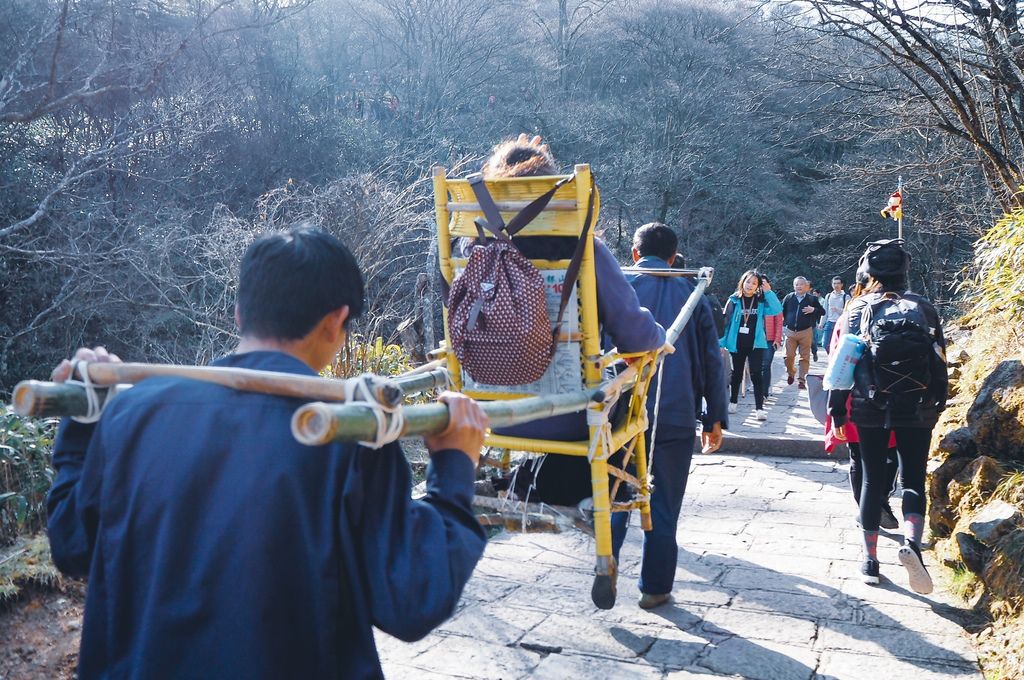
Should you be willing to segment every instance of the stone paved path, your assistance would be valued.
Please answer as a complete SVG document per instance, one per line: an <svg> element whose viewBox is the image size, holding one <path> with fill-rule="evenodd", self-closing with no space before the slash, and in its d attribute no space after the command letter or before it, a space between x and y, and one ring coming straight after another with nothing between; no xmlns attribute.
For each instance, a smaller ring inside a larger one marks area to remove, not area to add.
<svg viewBox="0 0 1024 680"><path fill-rule="evenodd" d="M751 391L739 398L737 413L730 417L730 429L726 434L723 452L809 457L826 457L821 441L822 426L811 413L807 391L787 384L783 349L777 352L773 365L772 396L766 400L765 405L768 421L760 422L754 418L755 401ZM818 361L811 363L810 374L823 375L827 364L827 355L820 350Z"/></svg>
<svg viewBox="0 0 1024 680"><path fill-rule="evenodd" d="M879 545L883 583L876 588L859 583L859 534L844 461L716 454L696 457L678 531L680 547L673 604L646 612L636 606L641 533L635 523L623 548L618 603L611 611L596 610L589 599L593 562L593 541L583 534L502 534L491 540L453 618L428 638L409 645L380 634L378 639L386 677L397 678L690 679L736 677L764 680L924 680L981 678L974 652L956 621L957 609L940 587L930 596L918 596L908 589L906 573L897 561L898 535L883 533Z"/></svg>

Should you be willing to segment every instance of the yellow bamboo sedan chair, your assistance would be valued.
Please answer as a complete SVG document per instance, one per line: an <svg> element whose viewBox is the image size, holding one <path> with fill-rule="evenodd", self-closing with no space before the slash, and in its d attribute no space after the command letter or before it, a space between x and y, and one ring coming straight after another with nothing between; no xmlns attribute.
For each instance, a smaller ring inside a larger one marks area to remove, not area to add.
<svg viewBox="0 0 1024 680"><path fill-rule="evenodd" d="M555 236L583 238L576 289L571 295L553 359L544 376L533 384L509 387L476 383L460 365L453 349L447 307L444 311L445 341L439 352L446 360L452 388L481 401L510 400L554 394L597 393L599 401L581 404L579 410L587 407L588 441L559 441L488 434L486 443L491 452L500 450L500 457L485 456L485 463L509 470L512 452L588 457L590 461L593 506L591 526L596 543L596 573L591 594L596 606L609 609L615 602L617 569L612 553L610 513L638 510L644 530L651 527L650 494L644 436L648 423L645 401L659 350L624 355L614 350L602 352L598 314L593 235L587 220L596 223L600 200L588 165L582 164L569 176L537 176L486 180L486 188L505 221L561 182L545 209L516 234L517 238ZM433 174L440 268L445 281L450 285L469 260L453 254L453 239L478 236L477 219L486 217L469 179L449 178L443 168L434 167ZM571 260L530 260L543 274L549 297L548 311L554 317L559 307L559 293ZM607 378L605 368L628 357L631 366L613 378ZM624 406L620 405L613 424L609 419L613 403L621 398ZM621 465L609 465L609 456L622 449ZM629 494L618 493L622 484ZM626 470L631 463L636 474ZM478 498L480 502L495 500Z"/></svg>

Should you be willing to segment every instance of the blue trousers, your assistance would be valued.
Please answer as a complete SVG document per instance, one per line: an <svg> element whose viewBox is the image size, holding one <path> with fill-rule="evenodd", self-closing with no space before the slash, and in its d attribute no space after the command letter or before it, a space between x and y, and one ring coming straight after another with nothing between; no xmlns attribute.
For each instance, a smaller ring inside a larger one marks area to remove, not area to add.
<svg viewBox="0 0 1024 680"><path fill-rule="evenodd" d="M773 343L769 342L763 358L763 374L762 385L765 397L771 387L772 375L772 364L776 353L776 349Z"/></svg>
<svg viewBox="0 0 1024 680"><path fill-rule="evenodd" d="M824 326L821 342L822 347L828 354L829 348L829 344L831 341L836 322L826 322Z"/></svg>
<svg viewBox="0 0 1024 680"><path fill-rule="evenodd" d="M676 540L676 528L684 496L693 454L695 428L675 427L659 424L652 469L654 488L651 499L652 530L645 532L643 541L641 575L639 582L640 592L650 594L663 594L672 592L678 556L678 546ZM626 535L630 512L612 513L611 527L612 531L613 554L617 560Z"/></svg>

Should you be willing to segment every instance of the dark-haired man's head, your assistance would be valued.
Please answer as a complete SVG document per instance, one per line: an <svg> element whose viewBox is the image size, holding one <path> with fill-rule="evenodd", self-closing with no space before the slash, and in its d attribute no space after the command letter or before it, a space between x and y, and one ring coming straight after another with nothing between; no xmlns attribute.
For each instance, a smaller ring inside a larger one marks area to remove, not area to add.
<svg viewBox="0 0 1024 680"><path fill-rule="evenodd" d="M632 249L634 261L651 256L658 257L671 265L674 261L678 244L678 239L674 231L665 224L657 222L652 222L639 227L633 235Z"/></svg>
<svg viewBox="0 0 1024 680"><path fill-rule="evenodd" d="M241 263L236 306L236 318L243 339L287 344L307 339L329 316L337 321L343 340L348 321L362 314L364 291L362 277L354 256L337 238L321 230L304 225L287 231L267 234L256 239L246 250Z"/></svg>
<svg viewBox="0 0 1024 680"><path fill-rule="evenodd" d="M481 169L484 179L491 179L551 175L558 174L556 162L546 145L540 144L537 137L532 140L527 139L525 135L520 135L518 139L508 139L495 146Z"/></svg>

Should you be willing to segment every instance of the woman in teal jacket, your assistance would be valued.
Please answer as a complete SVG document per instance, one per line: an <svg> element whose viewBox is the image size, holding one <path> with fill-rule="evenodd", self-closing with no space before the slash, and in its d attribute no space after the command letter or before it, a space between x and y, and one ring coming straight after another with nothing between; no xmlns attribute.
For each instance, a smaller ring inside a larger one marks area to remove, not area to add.
<svg viewBox="0 0 1024 680"><path fill-rule="evenodd" d="M781 313L782 305L773 291L764 289L761 275L755 270L749 270L741 276L735 293L729 297L724 310L727 325L720 343L730 354L732 359L731 394L728 410L730 414L736 412L740 384L743 378L744 363L748 362L755 395L755 418L762 422L768 418L763 408L764 392L762 388L764 356L768 346L765 331L765 316Z"/></svg>

